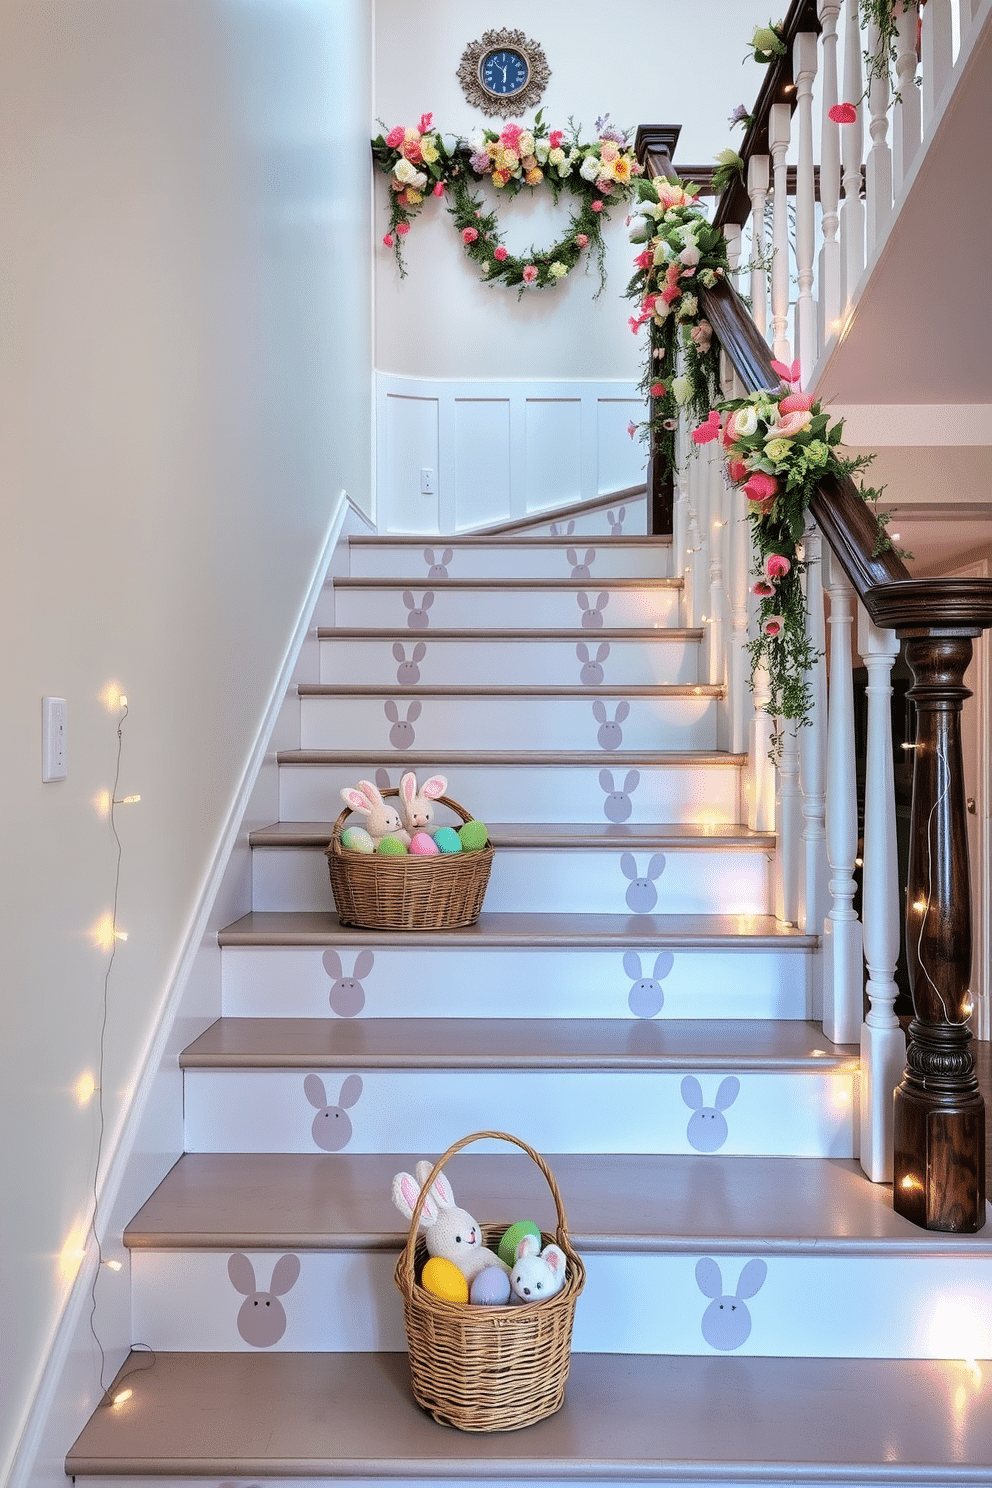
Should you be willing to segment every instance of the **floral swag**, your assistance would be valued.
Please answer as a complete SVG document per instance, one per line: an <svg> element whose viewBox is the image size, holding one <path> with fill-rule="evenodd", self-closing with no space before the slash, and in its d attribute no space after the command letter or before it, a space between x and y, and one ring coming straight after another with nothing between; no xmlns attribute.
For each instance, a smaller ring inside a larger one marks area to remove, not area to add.
<svg viewBox="0 0 992 1488"><path fill-rule="evenodd" d="M485 281L524 290L553 287L567 277L588 250L595 254L599 275L599 294L605 286L605 246L601 230L611 205L627 200L642 169L633 156L625 133L609 125L608 115L596 122L596 142L583 143L576 128L548 130L540 111L530 129L512 122L499 131L477 127L466 140L447 140L433 125L431 113L423 115L416 127L397 126L372 140L372 154L379 168L390 177L390 220L382 245L393 250L401 276L406 276L401 244L428 197L450 197L449 212L455 222L465 251ZM486 179L501 194L511 198L523 190L550 189L556 205L564 191L576 200L563 235L551 246L514 256L506 246L495 210L489 210L475 188Z"/></svg>

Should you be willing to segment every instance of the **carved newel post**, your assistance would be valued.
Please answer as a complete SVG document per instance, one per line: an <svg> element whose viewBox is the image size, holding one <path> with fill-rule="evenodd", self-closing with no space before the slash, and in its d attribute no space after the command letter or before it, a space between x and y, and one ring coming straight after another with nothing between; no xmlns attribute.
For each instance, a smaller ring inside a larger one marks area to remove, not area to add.
<svg viewBox="0 0 992 1488"><path fill-rule="evenodd" d="M985 1225L985 1144L984 1103L977 1083L970 1043L972 937L966 799L960 729L962 703L970 694L962 681L972 654L972 639L992 624L992 584L984 580L920 580L893 583L868 590L864 601L876 624L896 631L906 642L906 657L915 678L909 694L917 709L906 911L908 965L914 1012L910 1027L906 1070L895 1094L893 1200L896 1211L927 1229L972 1233Z"/></svg>

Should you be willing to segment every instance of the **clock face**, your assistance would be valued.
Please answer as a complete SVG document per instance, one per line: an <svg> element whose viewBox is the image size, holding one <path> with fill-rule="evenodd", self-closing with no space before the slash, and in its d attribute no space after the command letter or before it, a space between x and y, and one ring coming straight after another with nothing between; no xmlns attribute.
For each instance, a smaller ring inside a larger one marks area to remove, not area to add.
<svg viewBox="0 0 992 1488"><path fill-rule="evenodd" d="M528 61L520 51L509 47L500 47L486 52L481 61L479 74L482 84L491 94L506 97L516 94L526 86L530 75Z"/></svg>

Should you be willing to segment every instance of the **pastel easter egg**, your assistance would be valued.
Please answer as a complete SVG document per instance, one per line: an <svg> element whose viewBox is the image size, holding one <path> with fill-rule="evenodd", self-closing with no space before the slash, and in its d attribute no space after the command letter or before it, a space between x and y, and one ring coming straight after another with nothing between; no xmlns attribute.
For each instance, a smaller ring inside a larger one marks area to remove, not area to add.
<svg viewBox="0 0 992 1488"><path fill-rule="evenodd" d="M438 855L439 850L430 834L423 832L419 832L414 835L410 843L409 850L410 854L421 856L431 856Z"/></svg>
<svg viewBox="0 0 992 1488"><path fill-rule="evenodd" d="M341 835L341 845L350 850L366 854L372 854L375 850L375 845L369 833L362 827L352 826L345 829Z"/></svg>
<svg viewBox="0 0 992 1488"><path fill-rule="evenodd" d="M440 1257L432 1257L425 1264L421 1278L421 1284L425 1289L443 1300L455 1303L467 1303L469 1297L468 1284L463 1274L452 1262Z"/></svg>
<svg viewBox="0 0 992 1488"><path fill-rule="evenodd" d="M534 1222L527 1220L522 1220L511 1225L504 1234L497 1248L498 1257L511 1269L516 1259L516 1249L517 1245L524 1235L534 1235L540 1239L541 1233L539 1228Z"/></svg>
<svg viewBox="0 0 992 1488"><path fill-rule="evenodd" d="M407 847L396 838L386 837L379 842L376 850L379 854L397 856L407 854Z"/></svg>
<svg viewBox="0 0 992 1488"><path fill-rule="evenodd" d="M499 1267L491 1266L480 1271L472 1281L469 1293L469 1301L475 1305L501 1306L509 1304L510 1290L510 1282L508 1274Z"/></svg>
<svg viewBox="0 0 992 1488"><path fill-rule="evenodd" d="M478 851L486 845L488 838L487 830L484 824L473 819L464 824L459 830L458 834L465 851Z"/></svg>
<svg viewBox="0 0 992 1488"><path fill-rule="evenodd" d="M462 843L457 830L449 826L441 826L435 832L433 840L439 852L443 854L453 854L462 852Z"/></svg>

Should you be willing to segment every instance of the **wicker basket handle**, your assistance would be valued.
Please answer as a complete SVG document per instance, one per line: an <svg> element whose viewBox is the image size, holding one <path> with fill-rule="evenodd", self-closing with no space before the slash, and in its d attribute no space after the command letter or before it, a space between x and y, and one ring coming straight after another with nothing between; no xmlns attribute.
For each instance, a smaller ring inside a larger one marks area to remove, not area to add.
<svg viewBox="0 0 992 1488"><path fill-rule="evenodd" d="M406 1244L400 1258L399 1270L407 1287L412 1287L414 1280L414 1258L417 1234L423 1209L429 1189L450 1159L466 1146L479 1140L494 1139L508 1142L517 1146L537 1164L549 1186L556 1207L558 1244L567 1252L571 1250L567 1221L561 1194L553 1174L542 1156L532 1147L520 1138L502 1131L484 1130L466 1136L453 1144L437 1160L422 1187L411 1217L410 1228Z"/></svg>
<svg viewBox="0 0 992 1488"><path fill-rule="evenodd" d="M447 806L461 816L463 824L473 820L471 813L452 797L443 795L437 798L437 804ZM348 816L352 814L352 808L346 805L334 823L332 834L333 838L338 838L344 822ZM399 790L395 787L389 787L381 790L380 794L383 798L399 796Z"/></svg>

